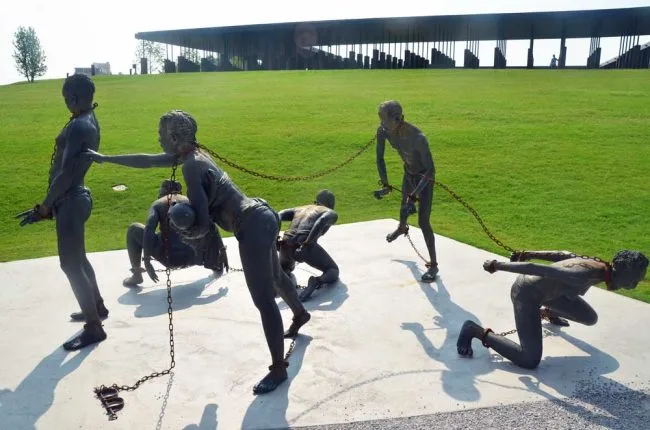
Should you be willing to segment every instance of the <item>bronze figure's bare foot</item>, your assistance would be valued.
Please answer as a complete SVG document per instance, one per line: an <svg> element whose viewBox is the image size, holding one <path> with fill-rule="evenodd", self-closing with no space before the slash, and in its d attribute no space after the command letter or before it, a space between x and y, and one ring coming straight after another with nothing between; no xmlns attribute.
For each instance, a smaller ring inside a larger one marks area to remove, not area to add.
<svg viewBox="0 0 650 430"><path fill-rule="evenodd" d="M433 265L428 264L429 268L427 272L426 272L422 275L421 280L423 282L434 282L437 275L439 271L438 266L437 264Z"/></svg>
<svg viewBox="0 0 650 430"><path fill-rule="evenodd" d="M317 278L312 275L308 280L307 286L299 293L299 297L302 302L307 301L311 296L315 290L320 288L321 284Z"/></svg>
<svg viewBox="0 0 650 430"><path fill-rule="evenodd" d="M291 326L284 334L284 338L293 338L297 336L299 329L311 319L310 312L305 311L300 314L293 317Z"/></svg>
<svg viewBox="0 0 650 430"><path fill-rule="evenodd" d="M409 228L407 224L406 226L398 226L398 228L393 232L387 235L386 238L387 242L391 242L398 238L400 235L404 235L408 232Z"/></svg>
<svg viewBox="0 0 650 430"><path fill-rule="evenodd" d="M268 393L274 390L288 378L287 372L288 362L285 361L280 363L269 366L270 371L259 383L255 385L253 389L253 393L257 395L262 394Z"/></svg>
<svg viewBox="0 0 650 430"><path fill-rule="evenodd" d="M100 323L94 323L92 324L85 324L82 333L71 340L63 344L63 349L70 351L78 350L95 343L101 342L107 338L107 336Z"/></svg>
<svg viewBox="0 0 650 430"><path fill-rule="evenodd" d="M466 357L473 357L473 351L471 345L473 339L479 336L482 331L481 327L472 321L467 319L463 325L460 332L457 342L457 351L459 355Z"/></svg>
<svg viewBox="0 0 650 430"><path fill-rule="evenodd" d="M550 324L567 327L570 325L566 319L559 317L553 314L552 310L543 307L540 311L540 318L548 320Z"/></svg>
<svg viewBox="0 0 650 430"><path fill-rule="evenodd" d="M146 271L145 270L141 268L137 268L139 269L131 269L133 275L123 280L123 286L132 288L134 287L138 287L143 281L142 273Z"/></svg>

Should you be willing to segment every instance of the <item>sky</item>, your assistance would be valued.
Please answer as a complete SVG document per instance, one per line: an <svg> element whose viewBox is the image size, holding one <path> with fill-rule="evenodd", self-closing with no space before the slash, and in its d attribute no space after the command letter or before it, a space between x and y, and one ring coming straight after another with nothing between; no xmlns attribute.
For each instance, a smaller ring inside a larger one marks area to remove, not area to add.
<svg viewBox="0 0 650 430"><path fill-rule="evenodd" d="M233 2L208 2L204 0L114 0L103 2L44 0L19 1L5 0L0 15L0 85L25 80L16 70L13 58L13 35L19 26L33 26L47 57L48 72L41 79L63 78L77 67L89 67L92 62L110 62L112 72L127 74L135 59L135 33L145 31L266 23L312 21L333 19L519 12L601 9L628 7L650 6L650 0L503 0L499 1L473 0L390 0L367 2L344 0L329 0L322 2L287 0L253 0ZM567 39L567 65L585 65L588 54L589 39ZM548 65L553 54L559 55L560 40L536 40L534 46L535 65ZM528 41L509 41L507 47L507 65L526 65ZM618 55L619 38L603 38L601 42L601 61L605 61ZM480 42L479 57L483 59L481 64L492 65L495 42ZM465 44L456 42L456 60L462 64L462 54ZM641 36L642 44L650 41L650 36Z"/></svg>

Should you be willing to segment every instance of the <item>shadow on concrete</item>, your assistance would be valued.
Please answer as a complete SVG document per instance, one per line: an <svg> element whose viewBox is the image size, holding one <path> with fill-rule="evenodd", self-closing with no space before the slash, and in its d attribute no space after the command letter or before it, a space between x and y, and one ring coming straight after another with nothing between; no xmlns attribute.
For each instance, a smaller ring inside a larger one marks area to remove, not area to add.
<svg viewBox="0 0 650 430"><path fill-rule="evenodd" d="M289 389L293 380L299 372L302 366L306 350L313 338L310 336L299 334L296 338L296 345L293 354L289 357L288 380L286 381L273 391L269 393L261 395L257 395L247 410L243 419L241 430L258 429L273 429L288 428L289 424L286 417L286 413L289 401L288 396ZM260 374L260 379L265 375Z"/></svg>
<svg viewBox="0 0 650 430"><path fill-rule="evenodd" d="M347 285L339 280L333 283L325 285L313 293L307 301L303 303L306 310L311 311L334 311L340 308L341 306L349 297ZM289 309L282 299L278 305L280 310Z"/></svg>
<svg viewBox="0 0 650 430"><path fill-rule="evenodd" d="M464 321L469 319L481 324L476 316L453 302L441 276L437 277L434 283L427 283L419 281L421 274L416 262L405 260L393 260L407 266L416 278L423 293L435 311L439 314L432 319L434 327L425 329L420 322L406 322L402 324L402 328L413 332L429 357L444 364L448 368L441 373L441 380L444 391L450 396L457 400L470 402L480 400L480 393L476 385L476 377L494 371L493 364L484 360L479 360L470 363L457 355L456 343L460 330ZM445 338L440 346L436 348L424 331L428 330L445 330Z"/></svg>
<svg viewBox="0 0 650 430"><path fill-rule="evenodd" d="M596 426L613 429L630 428L647 428L647 409L650 404L650 396L646 393L631 388L604 376L617 370L620 366L619 362L611 355L567 333L570 328L551 327L551 331L587 354L587 356L555 357L544 357L537 369L530 371L520 368L506 359L498 366L505 370L522 375L519 379L525 387L570 412L577 415ZM550 393L541 388L542 385L548 386L559 394ZM621 406L628 403L630 407Z"/></svg>
<svg viewBox="0 0 650 430"><path fill-rule="evenodd" d="M59 347L38 364L13 391L6 389L0 389L0 429L35 430L37 422L48 410L52 405L57 384L69 374L78 368L83 361L99 344L94 344L75 352L68 352ZM65 360L69 355L73 355L66 363Z"/></svg>
<svg viewBox="0 0 650 430"><path fill-rule="evenodd" d="M137 305L134 315L139 318L153 317L166 314L168 309L167 296L167 288L155 288L143 293L143 288L130 288L126 293L119 297L118 302L125 305ZM211 277L208 277L186 284L177 285L172 287L173 311L177 312L194 306L210 304L225 296L228 292L228 287L220 287L218 291L205 297L200 297L207 287L214 279Z"/></svg>
<svg viewBox="0 0 650 430"><path fill-rule="evenodd" d="M385 382L392 378L397 378L402 376L438 373L442 371L438 369L425 369L423 370L410 370L384 374L371 378L355 383L327 396L311 405L294 417L292 419L293 422L297 421L301 418L322 407L331 401L360 387L381 382ZM302 426L294 428L303 428Z"/></svg>
<svg viewBox="0 0 650 430"><path fill-rule="evenodd" d="M217 418L217 412L218 404L210 403L205 406L202 416L198 425L194 424L188 425L183 428L183 430L216 430L218 425Z"/></svg>

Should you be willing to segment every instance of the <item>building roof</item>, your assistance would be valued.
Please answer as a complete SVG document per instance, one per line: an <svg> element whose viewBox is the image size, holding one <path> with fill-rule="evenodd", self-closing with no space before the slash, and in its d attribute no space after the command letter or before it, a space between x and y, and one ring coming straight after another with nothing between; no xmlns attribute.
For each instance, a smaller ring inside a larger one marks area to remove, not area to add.
<svg viewBox="0 0 650 430"><path fill-rule="evenodd" d="M572 11L508 13L359 19L295 22L140 32L135 35L136 39L151 41L198 49L220 50L227 46L234 48L253 45L258 46L270 43L300 39L305 46L366 44L407 41L429 41L502 40L579 38L600 37L615 37L625 35L650 35L650 7L631 8Z"/></svg>

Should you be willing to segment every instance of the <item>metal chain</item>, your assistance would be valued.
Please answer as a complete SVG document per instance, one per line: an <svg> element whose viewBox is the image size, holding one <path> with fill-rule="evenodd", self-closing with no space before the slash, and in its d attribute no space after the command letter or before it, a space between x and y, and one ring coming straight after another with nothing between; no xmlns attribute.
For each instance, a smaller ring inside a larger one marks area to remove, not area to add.
<svg viewBox="0 0 650 430"><path fill-rule="evenodd" d="M470 213L474 216L490 239L494 241L497 245L512 253L516 252L514 249L506 245L501 241L493 234L489 230L475 209L473 208L467 203L458 195L453 191L446 185L435 180L435 184L442 188L446 191L463 206L470 211Z"/></svg>
<svg viewBox="0 0 650 430"><path fill-rule="evenodd" d="M161 223L161 230L165 252L166 260L167 290L168 313L169 319L169 331L170 337L169 339L171 363L169 368L160 372L155 372L139 379L133 386L112 384L114 385L109 386L117 392L122 391L134 391L143 383L151 379L161 376L169 374L175 366L175 355L173 329L173 322L171 286L171 281L170 276L171 270L169 266L170 262L169 253L169 217L165 216L165 223ZM99 397L103 404L101 393L105 391L107 387L103 385L94 389L95 394ZM110 408L106 408L109 416L109 420L113 420L117 418L115 412ZM177 165L175 163L172 168L171 181L175 181ZM167 196L168 207L171 207L171 192Z"/></svg>
<svg viewBox="0 0 650 430"><path fill-rule="evenodd" d="M296 338L294 337L286 354L285 355L285 361L288 360L291 355L294 351L295 350Z"/></svg>
<svg viewBox="0 0 650 430"><path fill-rule="evenodd" d="M480 216L475 209L468 204L465 200L453 191L446 185L438 181L434 181L434 185L441 187L446 191L457 201L467 209L474 216L490 239L491 239L499 246L512 253L516 252L514 249L506 245L501 241L488 229ZM430 264L416 248L407 231L405 234L411 245L419 257L426 263ZM389 184L388 187L402 194L406 194L404 191L394 186Z"/></svg>
<svg viewBox="0 0 650 430"><path fill-rule="evenodd" d="M414 250L419 257L421 259L422 259L426 266L428 267L432 264L431 263L427 261L424 257L418 250L412 240L407 230L405 234L411 245Z"/></svg>
<svg viewBox="0 0 650 430"><path fill-rule="evenodd" d="M542 320L546 320L550 322L551 315L549 310L547 309L542 309L540 315L540 316ZM517 332L517 329L512 329L512 330L500 333L497 334L500 336L506 336Z"/></svg>
<svg viewBox="0 0 650 430"><path fill-rule="evenodd" d="M267 174L254 171L233 162L217 154L213 151L198 143L196 143L197 147L204 150L217 159L230 166L236 169L257 177L271 180L287 182L305 181L321 177L331 173L345 166L363 153L373 144L376 139L375 135L371 140L350 157L340 164L313 174L300 176L283 176Z"/></svg>

